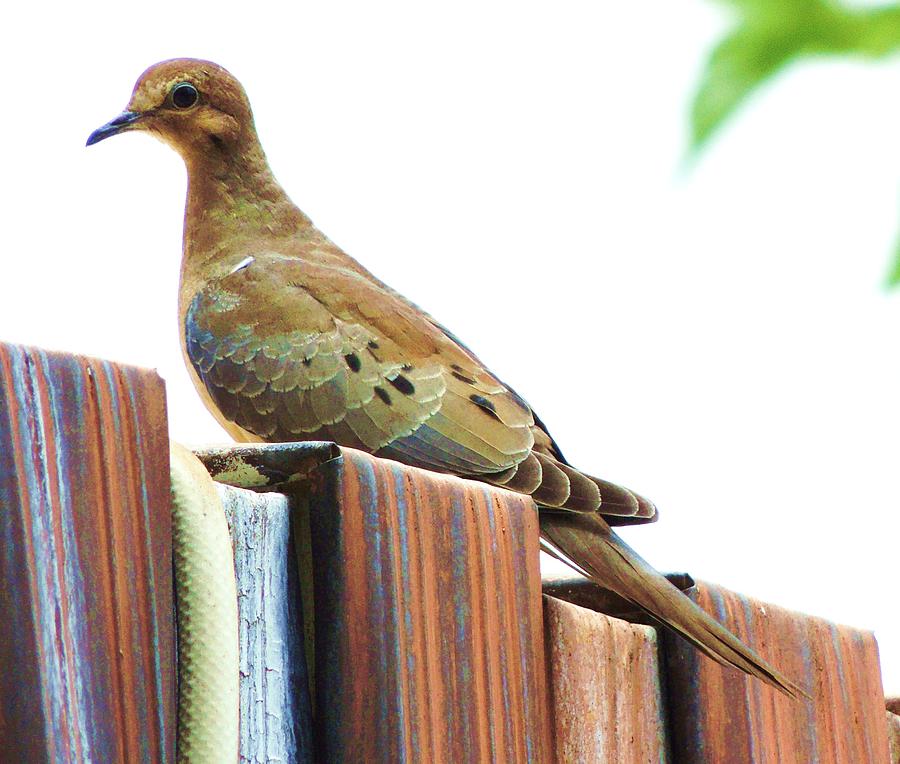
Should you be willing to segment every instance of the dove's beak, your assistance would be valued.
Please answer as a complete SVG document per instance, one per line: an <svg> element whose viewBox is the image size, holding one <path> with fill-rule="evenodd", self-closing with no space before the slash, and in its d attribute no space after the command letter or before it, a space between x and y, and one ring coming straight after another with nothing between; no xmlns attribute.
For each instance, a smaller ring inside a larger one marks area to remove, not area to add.
<svg viewBox="0 0 900 764"><path fill-rule="evenodd" d="M129 129L143 116L140 112L124 111L109 122L92 132L87 140L86 145L90 146L100 141Z"/></svg>

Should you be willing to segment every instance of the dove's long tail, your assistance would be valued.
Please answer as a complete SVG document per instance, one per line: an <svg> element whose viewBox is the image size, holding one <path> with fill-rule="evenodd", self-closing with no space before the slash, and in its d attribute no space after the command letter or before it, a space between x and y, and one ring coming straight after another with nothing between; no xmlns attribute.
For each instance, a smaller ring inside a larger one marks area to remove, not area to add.
<svg viewBox="0 0 900 764"><path fill-rule="evenodd" d="M706 655L722 664L735 667L794 697L807 694L803 689L779 672L687 597L647 563L615 534L601 517L595 514L579 514L542 509L540 517L542 536L580 568L588 577L638 606L690 642Z"/></svg>

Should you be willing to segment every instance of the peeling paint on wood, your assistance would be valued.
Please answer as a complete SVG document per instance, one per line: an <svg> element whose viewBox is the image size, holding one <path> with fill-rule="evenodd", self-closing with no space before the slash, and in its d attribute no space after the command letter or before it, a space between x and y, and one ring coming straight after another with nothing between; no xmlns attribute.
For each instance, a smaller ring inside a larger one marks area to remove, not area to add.
<svg viewBox="0 0 900 764"><path fill-rule="evenodd" d="M174 739L174 658L167 430L164 385L155 373L86 358L0 344L0 618L0 755L0 760L22 762L172 762Z"/></svg>
<svg viewBox="0 0 900 764"><path fill-rule="evenodd" d="M545 762L549 756L540 590L537 512L530 499L479 484L415 469L343 448L341 458L324 463L312 473L310 508L312 549L315 562L316 722L320 760L331 762Z"/></svg>
<svg viewBox="0 0 900 764"><path fill-rule="evenodd" d="M614 762L624 764L664 763L668 760L665 723L660 681L656 631L649 626L637 625L553 598L544 596L544 610L551 721L556 759L563 764L570 762Z"/></svg>
<svg viewBox="0 0 900 764"><path fill-rule="evenodd" d="M245 762L312 762L312 728L303 640L303 616L301 611L299 582L291 528L291 507L288 497L278 493L261 494L224 485L218 485L234 545L239 611L240 661L240 761Z"/></svg>

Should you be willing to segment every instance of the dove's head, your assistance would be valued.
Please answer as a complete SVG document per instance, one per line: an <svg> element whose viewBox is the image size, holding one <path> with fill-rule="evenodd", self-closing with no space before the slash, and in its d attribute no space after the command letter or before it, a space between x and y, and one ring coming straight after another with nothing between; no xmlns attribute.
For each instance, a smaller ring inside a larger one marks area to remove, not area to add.
<svg viewBox="0 0 900 764"><path fill-rule="evenodd" d="M228 71L214 63L193 59L175 59L156 64L145 71L138 80L125 111L92 133L87 140L87 146L119 133L136 130L146 131L171 145L187 160L196 156L242 151L257 141L249 102L241 85Z"/></svg>

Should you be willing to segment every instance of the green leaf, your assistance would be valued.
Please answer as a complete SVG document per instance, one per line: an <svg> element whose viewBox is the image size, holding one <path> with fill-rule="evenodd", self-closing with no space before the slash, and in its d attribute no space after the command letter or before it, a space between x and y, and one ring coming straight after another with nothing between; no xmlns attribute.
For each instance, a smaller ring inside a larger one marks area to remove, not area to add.
<svg viewBox="0 0 900 764"><path fill-rule="evenodd" d="M885 288L892 289L900 285L900 239L895 246L892 265L885 281Z"/></svg>
<svg viewBox="0 0 900 764"><path fill-rule="evenodd" d="M710 139L760 85L796 59L821 55L845 55L873 58L884 56L900 49L900 6L894 4L880 8L860 9L850 8L833 0L723 0L737 12L737 24L710 54L691 108L691 154L696 155L708 144Z"/></svg>
<svg viewBox="0 0 900 764"><path fill-rule="evenodd" d="M720 43L712 52L691 109L692 131L692 153L696 153L706 145L711 137L747 97L755 89L766 79L779 70L788 60L793 51L790 40L777 41L766 35L755 34L749 30L738 30Z"/></svg>

